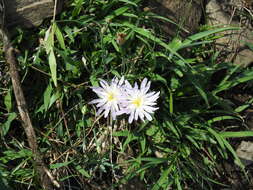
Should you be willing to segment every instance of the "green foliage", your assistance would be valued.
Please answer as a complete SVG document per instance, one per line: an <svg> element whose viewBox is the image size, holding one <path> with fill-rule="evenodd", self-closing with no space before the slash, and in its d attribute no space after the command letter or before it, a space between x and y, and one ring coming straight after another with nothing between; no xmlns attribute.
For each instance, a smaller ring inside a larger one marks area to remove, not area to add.
<svg viewBox="0 0 253 190"><path fill-rule="evenodd" d="M30 112L38 137L39 146L51 171L55 173L61 185L70 184L73 188L85 189L89 183L94 186L93 180L99 185L104 181L112 187L129 182L132 178L138 178L145 185L146 189L212 189L215 185L221 187L226 186L217 175L219 164L222 160L231 159L244 170L243 165L229 142L229 138L246 137L253 136L251 131L222 131L227 121L232 121L241 125L243 121L239 114L252 104L252 100L238 107L221 95L236 86L253 80L253 70L239 67L229 63L214 64L218 55L214 52L201 61L195 51L204 52L212 41L214 34L224 31L237 29L232 27L213 29L197 33L185 39L175 38L168 42L162 36L155 24L159 20L171 21L148 11L143 11L145 1L112 0L108 1L100 0L91 1L79 0L72 0L67 3L65 11L52 23L46 22L39 28L39 32L31 35L31 31L21 31L17 33L15 44L21 51L19 58L21 69L22 80ZM94 97L89 86L97 86L100 78L106 79L123 75L130 81L138 81L146 77L152 81L152 89L160 91L159 108L152 122L127 124L125 120L117 121L110 127L106 119L95 116L95 108L88 104ZM10 83L8 89L4 91L0 104L1 134L0 183L15 188L37 187L32 162L32 153L28 150L26 138L23 134ZM225 68L227 74L217 83L213 83L212 78L216 72ZM22 48L22 44L28 44L27 49Z"/></svg>

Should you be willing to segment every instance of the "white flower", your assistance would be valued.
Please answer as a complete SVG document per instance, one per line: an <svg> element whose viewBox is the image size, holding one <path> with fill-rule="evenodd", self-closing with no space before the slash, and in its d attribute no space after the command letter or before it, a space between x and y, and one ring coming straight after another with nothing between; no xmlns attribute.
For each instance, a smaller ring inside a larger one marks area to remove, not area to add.
<svg viewBox="0 0 253 190"><path fill-rule="evenodd" d="M124 82L124 78L123 76L120 80L117 78L112 79L111 83L107 83L107 82L101 79L100 82L101 87L92 87L92 90L97 94L99 98L94 100L89 103L92 104L96 104L96 108L97 106L99 108L97 114L97 115L104 114L105 119L108 115L110 113L113 119L114 120L115 120L117 115L119 115L119 111L120 109L119 105L122 99L123 99L122 94L122 90L123 90L122 86Z"/></svg>
<svg viewBox="0 0 253 190"><path fill-rule="evenodd" d="M129 124L130 122L131 124L133 120L138 120L139 117L143 122L146 117L150 122L152 120L151 113L152 115L156 109L157 111L156 103L157 105L156 101L159 97L160 92L148 92L151 84L152 83L145 78L142 82L140 88L138 86L136 82L133 88L128 81L125 81L125 89L124 87L125 94L125 98L122 102L123 109L124 110L120 111L130 115L128 119Z"/></svg>

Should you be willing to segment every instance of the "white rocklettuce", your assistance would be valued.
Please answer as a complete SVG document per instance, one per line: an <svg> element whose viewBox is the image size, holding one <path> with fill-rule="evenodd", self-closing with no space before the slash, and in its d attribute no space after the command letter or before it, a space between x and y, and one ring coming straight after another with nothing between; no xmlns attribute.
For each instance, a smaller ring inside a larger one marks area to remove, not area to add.
<svg viewBox="0 0 253 190"><path fill-rule="evenodd" d="M152 118L151 114L152 114L159 108L155 106L158 104L156 102L159 97L160 92L155 92L153 91L149 92L151 82L149 81L145 78L141 83L140 88L138 87L137 83L135 83L133 88L128 81L124 82L126 83L124 89L125 93L123 102L121 104L123 108L122 107L123 112L129 115L128 122L131 123L139 118L143 121L146 119L150 121L152 120Z"/></svg>
<svg viewBox="0 0 253 190"><path fill-rule="evenodd" d="M128 122L131 123L135 120L141 119L143 122L146 119L150 121L152 120L152 114L159 108L156 107L160 92L155 92L153 91L149 92L151 82L145 78L141 83L140 88L136 82L132 88L130 83L122 77L121 79L115 78L109 83L103 80L100 80L101 87L92 87L92 90L97 94L99 98L94 100L89 103L96 104L96 107L98 107L97 115L104 114L104 117L106 117L110 114L115 121L116 116L123 114L129 114Z"/></svg>
<svg viewBox="0 0 253 190"><path fill-rule="evenodd" d="M97 94L99 98L95 99L89 103L92 104L96 104L97 109L98 107L97 115L103 114L105 118L109 115L109 112L111 115L113 120L115 120L120 110L120 109L119 105L123 97L122 96L122 86L124 82L124 78L123 76L120 80L117 78L111 79L113 80L109 83L104 80L100 80L100 83L101 87L92 87L92 90Z"/></svg>

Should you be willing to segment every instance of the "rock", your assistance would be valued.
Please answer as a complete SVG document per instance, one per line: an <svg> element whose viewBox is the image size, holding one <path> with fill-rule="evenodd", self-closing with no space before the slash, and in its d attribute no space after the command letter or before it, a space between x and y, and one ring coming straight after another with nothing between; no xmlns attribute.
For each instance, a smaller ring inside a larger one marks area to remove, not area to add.
<svg viewBox="0 0 253 190"><path fill-rule="evenodd" d="M144 182L137 177L135 177L130 180L128 180L126 184L124 184L120 185L119 189L122 190L146 190L147 188Z"/></svg>
<svg viewBox="0 0 253 190"><path fill-rule="evenodd" d="M186 29L186 31L181 33L182 37L190 34L196 32L199 27L203 11L203 7L204 0L191 0L193 1L185 0L152 0L149 5L151 10L152 10L157 14L163 16L172 20L177 23L182 27ZM162 26L165 31L165 32L169 34L169 36L175 36L178 31L178 28L173 24L166 22L162 22Z"/></svg>
<svg viewBox="0 0 253 190"><path fill-rule="evenodd" d="M31 27L40 25L42 23L43 19L53 16L54 10L54 4L55 4L54 0L5 0L6 16L6 23L7 27L17 27L15 26ZM57 14L60 11L63 3L63 0L58 0L57 10Z"/></svg>
<svg viewBox="0 0 253 190"><path fill-rule="evenodd" d="M250 18L243 16L249 14L250 6L248 8L245 0L210 0L206 6L207 25L223 27L224 26L235 26L241 28L238 30L232 30L224 32L225 37L219 38L221 39L216 40L216 47L227 55L225 61L233 62L236 64L240 64L245 66L250 65L253 61L253 51L249 49L245 44L249 43L253 44L253 35L252 31L253 27Z"/></svg>
<svg viewBox="0 0 253 190"><path fill-rule="evenodd" d="M253 164L253 142L242 141L238 148L237 148L236 152L237 156L241 159L242 163L246 166Z"/></svg>

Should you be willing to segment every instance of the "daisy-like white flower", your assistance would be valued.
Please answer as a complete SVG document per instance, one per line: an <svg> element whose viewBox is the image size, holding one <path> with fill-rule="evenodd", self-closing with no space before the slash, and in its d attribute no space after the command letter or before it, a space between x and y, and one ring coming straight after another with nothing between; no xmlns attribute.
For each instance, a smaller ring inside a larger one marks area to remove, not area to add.
<svg viewBox="0 0 253 190"><path fill-rule="evenodd" d="M122 102L123 109L122 111L129 115L128 122L131 123L139 118L144 122L145 118L149 120L149 121L153 120L151 114L155 113L153 112L159 108L156 107L156 101L159 97L160 92L148 92L150 88L151 82L149 81L145 78L141 83L140 88L138 87L137 83L135 83L133 88L128 81L125 81L125 89L124 87L125 94L125 98Z"/></svg>
<svg viewBox="0 0 253 190"><path fill-rule="evenodd" d="M99 108L97 112L97 115L103 114L105 118L107 117L110 112L111 115L113 120L115 120L117 115L120 115L119 110L120 112L120 107L119 105L122 99L123 99L122 94L123 87L122 89L122 87L125 80L124 81L124 77L123 76L120 80L117 78L111 79L113 80L109 83L104 80L101 79L99 83L100 83L101 87L92 87L92 90L97 94L99 98L94 100L89 103L92 104L96 104L96 107Z"/></svg>

